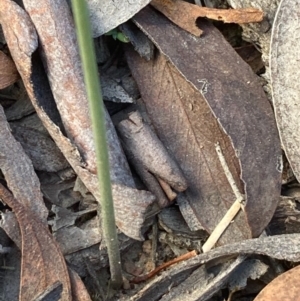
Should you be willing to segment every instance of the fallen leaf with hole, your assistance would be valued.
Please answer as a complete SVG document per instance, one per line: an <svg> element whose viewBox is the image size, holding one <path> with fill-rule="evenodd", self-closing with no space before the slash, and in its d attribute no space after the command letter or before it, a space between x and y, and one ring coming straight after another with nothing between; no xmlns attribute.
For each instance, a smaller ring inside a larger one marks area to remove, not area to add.
<svg viewBox="0 0 300 301"><path fill-rule="evenodd" d="M207 18L219 21L223 21L225 23L236 23L240 24L254 22L258 22L262 21L263 17L263 12L260 10L255 8L241 9L218 9L206 7L200 7L200 6L183 1L179 0L152 0L150 4L179 26L194 35L199 36L202 34L202 30L196 25L196 22L199 17Z"/></svg>

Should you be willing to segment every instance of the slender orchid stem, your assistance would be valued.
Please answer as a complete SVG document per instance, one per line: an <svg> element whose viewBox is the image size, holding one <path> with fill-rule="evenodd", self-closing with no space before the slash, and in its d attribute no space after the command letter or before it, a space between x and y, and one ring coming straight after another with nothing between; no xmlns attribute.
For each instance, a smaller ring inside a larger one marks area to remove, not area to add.
<svg viewBox="0 0 300 301"><path fill-rule="evenodd" d="M114 288L119 288L122 284L122 279L121 262L117 236L115 223L115 219L112 195L109 168L108 150L106 138L106 132L104 112L104 107L96 62L95 50L92 39L90 23L86 0L72 0L72 8L74 16L84 77L89 104L89 108L92 122L94 137L96 152L98 177L99 181L101 198L100 202L101 208L101 215L103 234L106 243L110 265L111 279L111 283Z"/></svg>

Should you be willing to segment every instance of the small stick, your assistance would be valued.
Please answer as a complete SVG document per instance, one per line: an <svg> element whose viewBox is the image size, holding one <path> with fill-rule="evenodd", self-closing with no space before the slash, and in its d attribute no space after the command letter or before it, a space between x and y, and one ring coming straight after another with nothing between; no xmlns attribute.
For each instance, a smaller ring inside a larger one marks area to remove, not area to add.
<svg viewBox="0 0 300 301"><path fill-rule="evenodd" d="M197 254L198 253L194 250L192 251L187 253L165 263L155 269L149 273L145 275L138 277L136 277L132 280L129 282L137 284L145 281L151 278L161 271L162 270L174 264L188 259L196 256Z"/></svg>
<svg viewBox="0 0 300 301"><path fill-rule="evenodd" d="M216 149L217 154L223 169L226 177L234 193L237 200L240 200L241 203L244 199L244 196L241 194L233 177L230 171L224 156L220 147L219 143L216 143L215 147Z"/></svg>
<svg viewBox="0 0 300 301"><path fill-rule="evenodd" d="M152 227L152 245L151 254L150 254L153 266L153 269L155 269L156 263L156 254L157 250L158 232L158 227L157 220L156 218L155 222Z"/></svg>
<svg viewBox="0 0 300 301"><path fill-rule="evenodd" d="M202 248L203 253L207 252L212 249L220 237L235 217L241 208L243 209L242 203L244 200L244 196L240 192L234 179L230 171L220 147L218 142L215 147L221 164L228 181L235 195L236 199L235 201L222 219L213 231L205 243Z"/></svg>
<svg viewBox="0 0 300 301"><path fill-rule="evenodd" d="M241 208L241 204L237 199L232 205L225 215L213 231L205 243L202 248L203 253L207 252L213 248L213 247L219 239L220 237L232 221Z"/></svg>

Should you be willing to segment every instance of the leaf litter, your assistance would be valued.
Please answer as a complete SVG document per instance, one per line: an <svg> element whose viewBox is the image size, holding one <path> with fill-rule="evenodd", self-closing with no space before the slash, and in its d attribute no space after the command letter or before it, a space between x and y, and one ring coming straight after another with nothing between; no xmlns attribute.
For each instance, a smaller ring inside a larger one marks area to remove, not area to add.
<svg viewBox="0 0 300 301"><path fill-rule="evenodd" d="M139 57L130 46L126 46L127 61L141 93L140 99L124 65L124 58L113 56L105 65L105 101L123 102L123 107L111 106L110 115L106 114L109 141L113 192L117 215L118 236L122 254L124 275L130 280L147 280L146 284L124 284L126 290L115 295L114 300L223 300L225 287L232 301L246 296L250 278L255 283L252 293L256 294L268 283L286 269L278 260L297 262L299 251L297 234L285 235L299 232L297 221L297 197L280 197L281 183L281 150L272 109L256 77L212 24L197 17L200 10L208 17L234 21L231 17L241 16L246 18L246 22L255 21L246 15L255 13L261 21L262 11L231 0L232 5L246 10L222 10L196 7L183 1L152 1L152 8L167 4L170 11L176 11L176 5L185 5L198 14L186 13L189 27L203 32L201 37L194 37L149 7L140 9L149 3L140 1L139 6L127 8L129 14L106 21L95 4L90 1L91 14L98 14L102 22L97 30L102 33L132 17L138 28L130 22L120 27L133 42L135 48L147 61ZM105 299L109 276L106 270L108 263L105 242L101 241L100 212L94 199L99 199L94 163L95 159L86 101L72 20L68 7L59 1L34 3L24 0L25 11L11 0L0 0L0 19L12 58L24 83L32 105L28 106L22 97L15 108L6 104L5 113L9 116L13 133L21 145L14 141L4 114L2 119L4 140L12 147L2 146L1 167L3 174L0 183L6 183L13 195L1 186L1 198L15 213L6 210L2 215L1 226L22 251L20 300L58 300L62 294L61 300L96 300ZM216 243L223 246L178 263L161 272L166 267L190 254L200 253L208 234L213 232L237 198L244 199L237 209L242 208ZM259 236L273 217L270 234L280 232L280 236L253 238ZM224 160L233 179L230 180L218 156L216 144L220 145ZM110 51L110 42L103 36L99 38L105 45L105 53ZM43 124L34 122L32 104ZM160 228L158 228L155 216L160 210ZM236 196L230 182L234 183L241 198ZM296 183L285 180L285 190ZM49 210L48 222L53 236L44 223ZM276 7L271 7L265 14L272 16ZM0 259L15 253L9 251L0 255ZM117 11L108 4L101 4L111 11ZM4 234L0 233L1 243L5 245ZM18 74L14 79L4 78L11 83L18 79ZM62 29L52 32L54 24ZM35 153L41 143L46 147ZM129 108L117 114L125 105ZM178 205L181 213L174 207L173 203ZM109 299L115 293L108 291ZM85 279L85 288L80 278ZM119 134L120 144L114 126Z"/></svg>

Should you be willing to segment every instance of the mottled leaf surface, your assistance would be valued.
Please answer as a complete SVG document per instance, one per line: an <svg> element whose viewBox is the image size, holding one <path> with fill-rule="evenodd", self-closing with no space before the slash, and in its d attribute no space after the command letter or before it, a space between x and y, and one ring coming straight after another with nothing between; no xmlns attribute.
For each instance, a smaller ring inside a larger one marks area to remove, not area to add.
<svg viewBox="0 0 300 301"><path fill-rule="evenodd" d="M292 1L281 1L277 13L273 27L271 47L271 74L272 94L275 113L277 123L282 143L287 157L297 179L300 180L300 138L299 134L300 128L300 90L299 77L300 73L299 68L295 67L299 65L300 57L300 26L299 22L300 14L300 0L294 0Z"/></svg>
<svg viewBox="0 0 300 301"><path fill-rule="evenodd" d="M90 11L90 18L94 37L97 37L115 28L128 20L142 8L149 4L150 0L137 0L133 1L123 0L103 0L86 0Z"/></svg>
<svg viewBox="0 0 300 301"><path fill-rule="evenodd" d="M263 289L254 300L255 301L293 301L299 299L300 289L299 284L300 270L300 266L298 266L280 275L276 278Z"/></svg>
<svg viewBox="0 0 300 301"><path fill-rule="evenodd" d="M143 30L159 49L183 76L189 82L201 93L226 134L230 137L231 143L240 162L241 170L241 178L245 185L245 192L247 200L245 210L247 221L251 229L251 236L258 236L270 221L279 200L281 177L281 152L278 134L272 109L256 76L249 67L234 51L217 29L208 22L201 22L201 28L204 32L203 36L199 38L193 36L173 24L164 17L148 7L134 16L135 23ZM194 210L196 205L190 203ZM160 101L165 101L160 95ZM205 202L211 202L206 197Z"/></svg>
<svg viewBox="0 0 300 301"><path fill-rule="evenodd" d="M187 82L171 64L167 61L163 55L158 55L155 61L147 61L139 57L136 52L128 50L128 61L139 86L149 115L160 138L174 156L187 179L188 187L183 194L187 197L195 215L205 229L212 231L225 214L235 198L221 166L215 148L215 143L219 142L223 148L228 163L241 189L239 165L228 137L221 129L216 119L212 114L202 95ZM223 243L233 241L245 239L250 237L250 231L244 218L240 217L239 221L231 225L229 230L223 236ZM189 216L184 216L189 225Z"/></svg>

